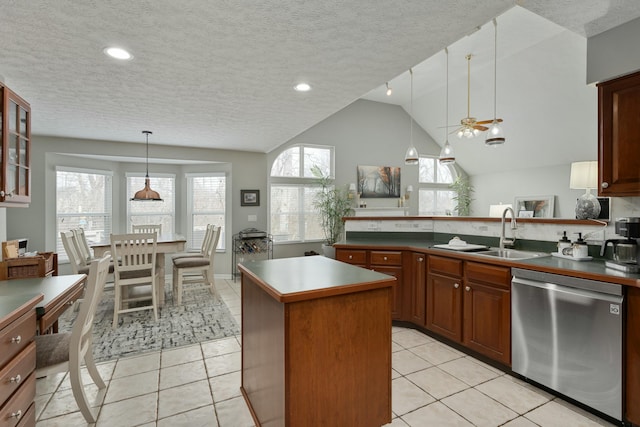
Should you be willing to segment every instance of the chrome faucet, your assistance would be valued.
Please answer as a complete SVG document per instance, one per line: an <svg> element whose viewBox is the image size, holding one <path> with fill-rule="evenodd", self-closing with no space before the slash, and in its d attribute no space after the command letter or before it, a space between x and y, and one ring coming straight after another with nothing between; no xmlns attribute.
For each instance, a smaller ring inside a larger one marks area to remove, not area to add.
<svg viewBox="0 0 640 427"><path fill-rule="evenodd" d="M507 207L502 213L501 226L501 233L499 247L500 250L503 250L505 246L513 247L516 239L514 230L518 229L515 216L513 209L511 207ZM505 236L505 224L507 211L511 213L510 227L512 231L512 236L509 240Z"/></svg>

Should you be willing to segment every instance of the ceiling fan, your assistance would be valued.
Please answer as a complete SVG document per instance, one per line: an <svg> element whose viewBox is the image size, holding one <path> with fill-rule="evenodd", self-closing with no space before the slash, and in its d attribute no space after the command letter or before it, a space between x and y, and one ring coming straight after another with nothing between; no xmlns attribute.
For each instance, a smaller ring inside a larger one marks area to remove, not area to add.
<svg viewBox="0 0 640 427"><path fill-rule="evenodd" d="M465 137L468 138L472 138L476 136L481 132L487 131L489 129L486 125L493 123L494 119L477 121L475 117L471 117L470 112L470 63L472 55L468 53L466 56L468 68L468 75L467 84L468 88L467 105L467 117L462 118L460 122L461 126L452 132L450 133L456 133L459 138ZM503 120L499 118L494 120L501 123Z"/></svg>

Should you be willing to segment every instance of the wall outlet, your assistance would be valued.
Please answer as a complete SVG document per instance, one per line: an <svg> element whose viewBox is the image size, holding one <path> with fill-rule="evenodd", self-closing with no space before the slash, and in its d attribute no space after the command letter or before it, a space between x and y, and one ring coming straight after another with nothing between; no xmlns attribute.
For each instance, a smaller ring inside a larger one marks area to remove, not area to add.
<svg viewBox="0 0 640 427"><path fill-rule="evenodd" d="M257 215L248 215L248 222L257 222Z"/></svg>

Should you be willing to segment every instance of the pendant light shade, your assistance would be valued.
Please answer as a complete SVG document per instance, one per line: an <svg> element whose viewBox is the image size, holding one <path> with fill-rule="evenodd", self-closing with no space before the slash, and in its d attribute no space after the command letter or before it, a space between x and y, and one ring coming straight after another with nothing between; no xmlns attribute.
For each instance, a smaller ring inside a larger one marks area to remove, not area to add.
<svg viewBox="0 0 640 427"><path fill-rule="evenodd" d="M445 142L440 153L439 157L439 161L441 165L454 164L455 162L455 158L453 148L450 144L448 140L448 129L445 125ZM448 123L448 113L449 105L448 107L449 92L448 69L449 61L448 52L448 48L445 48L446 60L446 89L445 112L445 123Z"/></svg>
<svg viewBox="0 0 640 427"><path fill-rule="evenodd" d="M418 152L413 143L413 73L412 69L409 69L411 86L410 87L410 144L406 152L405 157L405 165L417 165L419 162L419 157Z"/></svg>
<svg viewBox="0 0 640 427"><path fill-rule="evenodd" d="M485 144L489 146L496 146L504 144L505 140L504 134L496 113L497 103L497 21L494 17L493 21L494 27L494 119L489 128L486 134Z"/></svg>
<svg viewBox="0 0 640 427"><path fill-rule="evenodd" d="M148 172L148 142L149 136L153 132L145 130L141 132L146 135L146 167L145 184L143 189L136 192L134 196L130 201L162 201L159 193L151 189L150 184L150 180Z"/></svg>

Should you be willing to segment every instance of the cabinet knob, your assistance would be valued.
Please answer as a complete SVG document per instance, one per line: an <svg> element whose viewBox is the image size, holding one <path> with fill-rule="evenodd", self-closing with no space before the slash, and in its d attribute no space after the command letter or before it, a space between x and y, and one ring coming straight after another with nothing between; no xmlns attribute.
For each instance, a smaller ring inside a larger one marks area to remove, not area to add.
<svg viewBox="0 0 640 427"><path fill-rule="evenodd" d="M0 197L6 197L8 198L13 196L13 194L11 193L5 193L4 191L0 191Z"/></svg>
<svg viewBox="0 0 640 427"><path fill-rule="evenodd" d="M455 283L454 286L455 289L457 289L461 286L460 285L459 283Z"/></svg>
<svg viewBox="0 0 640 427"><path fill-rule="evenodd" d="M468 286L466 286L465 289L465 291L470 292L471 288Z"/></svg>
<svg viewBox="0 0 640 427"><path fill-rule="evenodd" d="M11 377L9 382L19 384L21 381L21 374L20 376L19 374L14 377Z"/></svg>
<svg viewBox="0 0 640 427"><path fill-rule="evenodd" d="M418 262L423 262L424 258L420 257L419 259L418 257Z"/></svg>
<svg viewBox="0 0 640 427"><path fill-rule="evenodd" d="M352 255L348 255L350 256L348 257L350 260L354 258L353 257Z"/></svg>
<svg viewBox="0 0 640 427"><path fill-rule="evenodd" d="M11 413L11 417L13 418L17 418L15 419L20 420L22 416L22 412L23 411L19 410L16 412Z"/></svg>
<svg viewBox="0 0 640 427"><path fill-rule="evenodd" d="M606 189L606 187L607 189L609 185L608 182L602 182L601 185L601 187Z"/></svg>
<svg viewBox="0 0 640 427"><path fill-rule="evenodd" d="M388 259L385 255L383 258L384 261L387 261Z"/></svg>
<svg viewBox="0 0 640 427"><path fill-rule="evenodd" d="M19 335L16 337L12 337L11 339L11 343L19 344L21 341L21 336Z"/></svg>

